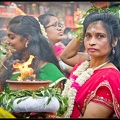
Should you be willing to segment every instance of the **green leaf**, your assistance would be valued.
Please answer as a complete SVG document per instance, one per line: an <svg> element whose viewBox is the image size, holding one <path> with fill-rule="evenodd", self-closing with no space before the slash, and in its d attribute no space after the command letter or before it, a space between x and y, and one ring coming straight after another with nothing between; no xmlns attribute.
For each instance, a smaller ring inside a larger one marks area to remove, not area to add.
<svg viewBox="0 0 120 120"><path fill-rule="evenodd" d="M58 100L60 104L60 107L58 111L58 114L61 115L67 110L68 105L67 100L68 102L68 98L67 97L63 97L61 94L62 90L61 92L61 89L57 88L44 88L46 89L42 90L39 89L35 91L29 90L25 90L21 91L17 90L7 90L7 91L5 90L0 94L0 98L1 102L0 100L1 105L5 110L12 111L13 109L13 103L15 99L20 98L22 98L17 101L17 104L21 102L22 101L26 100L28 97L33 96L31 97L38 99L36 98L43 97L48 97L48 99L45 105L48 105L50 102L52 98L52 97L56 97Z"/></svg>
<svg viewBox="0 0 120 120"><path fill-rule="evenodd" d="M50 103L51 99L51 97L49 97L48 100L45 105L48 105Z"/></svg>
<svg viewBox="0 0 120 120"><path fill-rule="evenodd" d="M116 6L109 7L105 8L98 8L93 5L94 6L90 6L92 7L86 11L86 13L82 16L82 20L83 19L89 14L93 12L99 12L100 13L105 12L113 14L118 17L119 17L119 15L120 5ZM82 39L82 35L83 29L80 29L73 32L76 36L77 35L78 40L79 39ZM75 23L79 25L82 25L83 24L83 22L81 19L80 21L76 23L75 21ZM84 26L82 26L82 27L83 27Z"/></svg>

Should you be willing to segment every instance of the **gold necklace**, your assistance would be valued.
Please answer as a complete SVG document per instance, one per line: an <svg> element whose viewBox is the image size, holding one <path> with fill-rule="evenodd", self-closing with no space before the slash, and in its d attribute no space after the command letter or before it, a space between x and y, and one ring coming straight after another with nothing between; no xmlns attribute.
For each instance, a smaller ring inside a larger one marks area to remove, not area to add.
<svg viewBox="0 0 120 120"><path fill-rule="evenodd" d="M96 70L102 67L108 63L109 62L111 62L109 60L104 63L93 69L94 70Z"/></svg>

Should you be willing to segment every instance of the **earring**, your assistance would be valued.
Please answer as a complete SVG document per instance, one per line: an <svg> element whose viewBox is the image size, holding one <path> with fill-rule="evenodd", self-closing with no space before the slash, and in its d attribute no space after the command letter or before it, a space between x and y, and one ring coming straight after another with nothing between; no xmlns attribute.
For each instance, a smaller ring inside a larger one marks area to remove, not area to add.
<svg viewBox="0 0 120 120"><path fill-rule="evenodd" d="M113 46L112 52L114 56L115 53L115 48Z"/></svg>
<svg viewBox="0 0 120 120"><path fill-rule="evenodd" d="M28 43L26 43L25 45L26 49L28 47Z"/></svg>

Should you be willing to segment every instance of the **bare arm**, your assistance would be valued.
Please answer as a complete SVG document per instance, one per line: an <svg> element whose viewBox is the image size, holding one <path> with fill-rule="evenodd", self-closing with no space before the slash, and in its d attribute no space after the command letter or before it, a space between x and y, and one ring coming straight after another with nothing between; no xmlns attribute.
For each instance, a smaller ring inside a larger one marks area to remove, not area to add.
<svg viewBox="0 0 120 120"><path fill-rule="evenodd" d="M89 58L88 59L88 54L84 52L78 52L81 46L81 41L77 40L77 38L74 38L74 39L69 42L69 43L65 48L61 54L60 57L62 60L63 61L67 64L71 66L75 66L75 64L81 61L88 60Z"/></svg>
<svg viewBox="0 0 120 120"><path fill-rule="evenodd" d="M99 104L92 102L90 102L87 106L84 114L82 118L110 118L113 113L113 111Z"/></svg>

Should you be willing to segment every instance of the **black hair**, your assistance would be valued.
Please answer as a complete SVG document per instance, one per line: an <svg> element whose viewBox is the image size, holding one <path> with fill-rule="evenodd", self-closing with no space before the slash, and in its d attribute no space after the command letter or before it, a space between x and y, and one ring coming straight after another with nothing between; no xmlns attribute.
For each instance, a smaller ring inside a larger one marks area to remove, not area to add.
<svg viewBox="0 0 120 120"><path fill-rule="evenodd" d="M38 17L39 20L41 24L45 27L46 27L46 26L50 21L50 17L55 17L55 15L53 14L45 13L47 14L43 14Z"/></svg>
<svg viewBox="0 0 120 120"><path fill-rule="evenodd" d="M40 25L38 20L32 16L24 15L19 15L15 17L9 22L9 23L7 27L12 32L23 37L24 38L30 38L29 44L28 45L26 55L25 53L26 61L27 61L30 56L31 55L35 56L35 60L34 58L31 66L33 69L35 74L37 75L39 73L40 67L39 65L40 61L53 63L54 64L61 70L57 59L54 52L52 45L52 43L51 45L48 39L43 36L41 30ZM4 63L7 69L4 70L0 76L0 80L4 83L5 80L9 79L12 73L13 68L12 65L13 63L16 59L21 60L22 60L22 52L18 52L14 53L8 58L7 59Z"/></svg>
<svg viewBox="0 0 120 120"><path fill-rule="evenodd" d="M97 12L87 15L83 23L83 39L85 36L86 30L89 25L100 21L101 25L106 29L108 35L109 43L111 47L111 51L109 56L109 60L120 70L120 32L119 34L120 30L120 24L118 19L115 15L108 13L98 13ZM112 45L116 37L117 39L118 37L118 42L116 46L114 47L115 51L115 54L113 54L112 49Z"/></svg>

